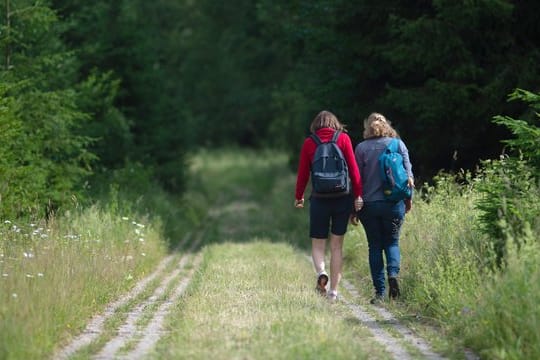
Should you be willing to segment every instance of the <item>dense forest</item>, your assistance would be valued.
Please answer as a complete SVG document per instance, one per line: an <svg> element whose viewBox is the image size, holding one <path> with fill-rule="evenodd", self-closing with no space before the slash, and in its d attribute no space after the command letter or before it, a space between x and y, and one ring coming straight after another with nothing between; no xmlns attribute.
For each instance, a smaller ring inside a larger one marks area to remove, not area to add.
<svg viewBox="0 0 540 360"><path fill-rule="evenodd" d="M409 146L416 175L426 181L440 170L474 169L481 159L497 158L504 149L501 140L509 137L509 130L493 121L495 115L518 117L532 123L539 121L525 104L507 99L516 88L537 92L540 75L540 29L537 25L540 2L529 0L460 0L324 0L318 1L288 0L233 0L221 3L211 0L120 0L116 1L48 0L5 0L0 7L0 43L2 60L0 74L0 214L4 218L48 211L94 195L109 181L136 188L141 181L151 179L172 193L182 193L185 181L185 166L191 152L199 147L240 146L286 149L293 163L312 117L323 108L332 111L347 125L354 143L361 141L361 120L374 110L386 114Z"/></svg>

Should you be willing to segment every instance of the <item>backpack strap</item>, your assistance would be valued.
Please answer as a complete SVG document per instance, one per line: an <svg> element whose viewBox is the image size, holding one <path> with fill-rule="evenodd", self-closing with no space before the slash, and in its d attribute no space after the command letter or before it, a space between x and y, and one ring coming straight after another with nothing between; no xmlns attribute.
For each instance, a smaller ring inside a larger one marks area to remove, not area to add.
<svg viewBox="0 0 540 360"><path fill-rule="evenodd" d="M321 144L322 144L322 142L318 136L314 133L313 132L310 136L310 139L311 137L314 142L315 142L317 146Z"/></svg>
<svg viewBox="0 0 540 360"><path fill-rule="evenodd" d="M309 135L317 145L323 144L320 138L314 133L313 133ZM329 142L337 143L337 140L341 132L340 130L336 130L333 135L332 139Z"/></svg>
<svg viewBox="0 0 540 360"><path fill-rule="evenodd" d="M337 140L339 136L341 133L341 131L340 130L336 130L334 133L334 134L331 141L335 143L337 143Z"/></svg>
<svg viewBox="0 0 540 360"><path fill-rule="evenodd" d="M314 142L315 140L315 144L320 145L322 144L321 138L316 134L312 134L308 136L313 139ZM328 142L337 142L337 140L339 136L340 133L341 135L341 130L336 130L333 135L331 140Z"/></svg>
<svg viewBox="0 0 540 360"><path fill-rule="evenodd" d="M399 148L399 140L398 138L394 138L388 143L387 148L389 151L394 153L398 152Z"/></svg>

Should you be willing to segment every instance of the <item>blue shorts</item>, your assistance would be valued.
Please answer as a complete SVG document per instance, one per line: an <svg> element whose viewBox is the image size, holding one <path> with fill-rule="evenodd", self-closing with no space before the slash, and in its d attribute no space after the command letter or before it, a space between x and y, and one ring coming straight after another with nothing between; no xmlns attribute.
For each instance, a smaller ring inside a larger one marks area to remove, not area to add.
<svg viewBox="0 0 540 360"><path fill-rule="evenodd" d="M327 239L329 234L329 229L332 234L340 236L346 233L349 220L354 204L353 197L351 194L335 198L313 197L310 198L310 237L313 238Z"/></svg>

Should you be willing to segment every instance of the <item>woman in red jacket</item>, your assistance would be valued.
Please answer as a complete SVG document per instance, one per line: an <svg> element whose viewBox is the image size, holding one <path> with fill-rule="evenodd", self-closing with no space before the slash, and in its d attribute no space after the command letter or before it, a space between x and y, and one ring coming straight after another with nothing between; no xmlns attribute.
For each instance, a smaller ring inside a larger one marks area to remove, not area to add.
<svg viewBox="0 0 540 360"><path fill-rule="evenodd" d="M310 127L310 131L318 136L322 142L329 142L336 131L341 131L336 142L342 152L347 164L352 189L352 193L341 193L337 196L327 197L312 193L310 197L310 236L312 240L312 257L317 277L316 289L322 295L326 296L331 300L337 300L337 290L342 274L342 245L354 204L354 210L359 211L363 205L362 194L362 185L359 172L350 138L344 131L344 127L339 121L335 115L328 111L322 111L313 120ZM304 192L310 177L311 166L317 145L311 137L307 137L302 146L298 168L295 198L295 208L304 208ZM325 269L325 250L329 232L331 253L330 262L330 290L327 294L328 274Z"/></svg>

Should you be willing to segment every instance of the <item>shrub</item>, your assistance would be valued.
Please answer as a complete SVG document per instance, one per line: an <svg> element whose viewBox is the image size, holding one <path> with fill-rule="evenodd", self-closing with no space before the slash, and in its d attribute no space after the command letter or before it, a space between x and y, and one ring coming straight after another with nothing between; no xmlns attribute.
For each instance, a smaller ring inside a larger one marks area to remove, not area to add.
<svg viewBox="0 0 540 360"><path fill-rule="evenodd" d="M522 237L524 228L523 224L528 223L535 229L539 221L540 207L537 200L540 194L539 178L540 162L540 128L534 126L533 121L516 120L509 117L497 116L493 121L509 128L516 137L505 142L511 149L516 152L517 156L503 156L498 160L489 160L482 163L483 167L477 179L477 186L481 196L477 203L477 207L481 212L479 219L479 228L489 236L496 254L496 262L499 267L505 258L506 240L509 236L516 239L518 248ZM519 89L510 95L510 100L518 99L527 102L532 109L538 109L540 105L540 96ZM535 119L539 118L538 113L534 112Z"/></svg>

